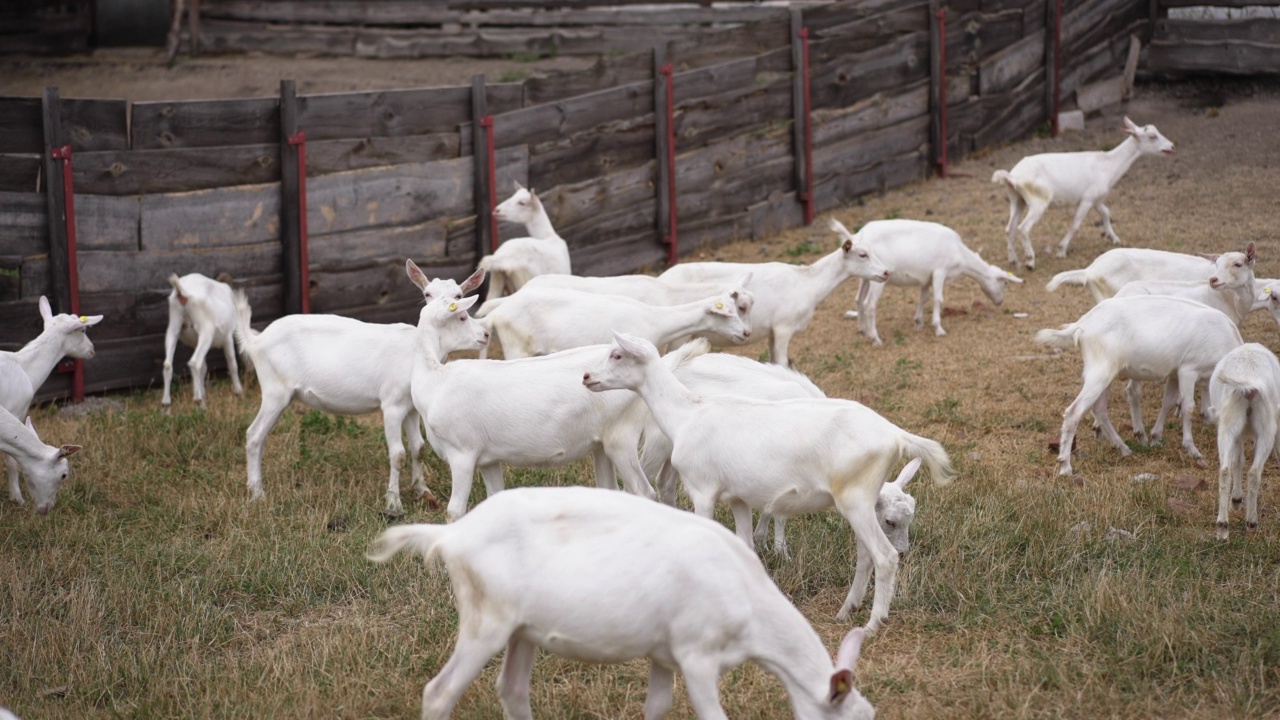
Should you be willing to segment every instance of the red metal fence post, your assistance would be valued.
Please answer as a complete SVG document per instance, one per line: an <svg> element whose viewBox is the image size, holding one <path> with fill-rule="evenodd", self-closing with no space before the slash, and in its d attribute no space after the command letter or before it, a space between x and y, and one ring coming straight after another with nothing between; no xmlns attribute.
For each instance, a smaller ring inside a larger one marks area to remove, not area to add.
<svg viewBox="0 0 1280 720"><path fill-rule="evenodd" d="M666 97L665 108L666 118L667 186L669 210L669 223L664 241L668 246L668 265L678 264L678 230L676 188L676 177L674 111L674 72L672 63L667 62L660 67L659 72L663 76L666 87Z"/></svg>
<svg viewBox="0 0 1280 720"><path fill-rule="evenodd" d="M802 26L797 33L800 39L802 48L803 106L803 122L805 177L805 186L800 197L804 204L804 221L807 226L813 223L815 214L813 191L812 130L812 104L811 95L809 29Z"/></svg>
<svg viewBox="0 0 1280 720"><path fill-rule="evenodd" d="M489 218L491 243L490 252L496 252L499 246L498 220L494 212L496 205L497 192L496 187L496 159L493 115L486 115L479 120L479 124L485 134L485 146L486 156L484 160L487 166L488 202L488 214Z"/></svg>
<svg viewBox="0 0 1280 720"><path fill-rule="evenodd" d="M73 186L72 147L68 144L51 149L51 158L62 161L63 193L65 208L65 220L69 285L69 300L71 314L80 315L76 230ZM69 364L72 374L72 397L74 402L79 403L84 400L85 394L83 360L75 359ZM67 372L67 363L58 367L60 372Z"/></svg>
<svg viewBox="0 0 1280 720"><path fill-rule="evenodd" d="M298 219L299 284L301 288L301 313L310 313L309 257L306 176L306 138L305 131L299 131L289 135L287 139L289 144L297 147Z"/></svg>
<svg viewBox="0 0 1280 720"><path fill-rule="evenodd" d="M938 161L940 177L947 178L948 158L947 107L946 78L946 7L940 7L937 11L936 16L938 25L940 78L939 87L939 151Z"/></svg>

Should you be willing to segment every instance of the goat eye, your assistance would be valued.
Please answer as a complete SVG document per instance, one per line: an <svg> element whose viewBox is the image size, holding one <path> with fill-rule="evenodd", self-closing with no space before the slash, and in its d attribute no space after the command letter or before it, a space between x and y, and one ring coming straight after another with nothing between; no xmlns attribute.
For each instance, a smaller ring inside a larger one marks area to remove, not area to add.
<svg viewBox="0 0 1280 720"><path fill-rule="evenodd" d="M612 353L610 357L610 359L615 360L619 360L621 359L620 354L616 353Z"/></svg>
<svg viewBox="0 0 1280 720"><path fill-rule="evenodd" d="M859 252L859 257L864 259L868 258L868 254L864 252Z"/></svg>
<svg viewBox="0 0 1280 720"><path fill-rule="evenodd" d="M67 477L68 476L67 473L63 473L61 476L61 480L65 480Z"/></svg>
<svg viewBox="0 0 1280 720"><path fill-rule="evenodd" d="M897 522L893 520L886 520L885 523L888 528L892 529L896 529L897 525Z"/></svg>

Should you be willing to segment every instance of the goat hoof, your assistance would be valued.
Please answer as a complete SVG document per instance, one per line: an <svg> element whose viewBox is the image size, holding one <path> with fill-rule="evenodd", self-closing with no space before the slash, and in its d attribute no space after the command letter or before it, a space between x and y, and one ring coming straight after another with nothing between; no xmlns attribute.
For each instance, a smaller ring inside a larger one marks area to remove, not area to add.
<svg viewBox="0 0 1280 720"><path fill-rule="evenodd" d="M1219 540L1227 540L1229 536L1228 523L1224 522L1218 522L1216 525L1216 535Z"/></svg>
<svg viewBox="0 0 1280 720"><path fill-rule="evenodd" d="M424 488L417 498L420 501L425 501L430 509L434 510L439 509L440 503L437 497L428 488Z"/></svg>
<svg viewBox="0 0 1280 720"><path fill-rule="evenodd" d="M380 511L380 515L385 519L391 521L397 520L405 515L405 511L399 507L387 507Z"/></svg>
<svg viewBox="0 0 1280 720"><path fill-rule="evenodd" d="M162 409L161 407L162 414L168 416L172 415L172 406L169 404L162 404Z"/></svg>
<svg viewBox="0 0 1280 720"><path fill-rule="evenodd" d="M1246 523L1246 533L1255 533L1259 532L1259 525L1256 521L1251 523Z"/></svg>

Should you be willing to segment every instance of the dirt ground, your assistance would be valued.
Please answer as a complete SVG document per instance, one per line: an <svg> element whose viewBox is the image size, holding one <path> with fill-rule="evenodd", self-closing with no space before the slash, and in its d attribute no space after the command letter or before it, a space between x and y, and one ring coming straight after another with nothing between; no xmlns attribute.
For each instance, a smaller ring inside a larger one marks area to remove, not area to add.
<svg viewBox="0 0 1280 720"><path fill-rule="evenodd" d="M60 58L22 56L0 57L0 96L40 96L45 86L57 86L63 98L122 98L132 101L183 100L278 96L280 80L295 79L299 94L307 94L423 87L468 85L475 74L484 74L488 83L515 82L553 70L574 70L589 67L595 58L565 56L533 60L518 56L503 59L454 58L421 60L366 60L350 58L251 56L223 56L181 57L169 68L161 48L102 49L86 55Z"/></svg>

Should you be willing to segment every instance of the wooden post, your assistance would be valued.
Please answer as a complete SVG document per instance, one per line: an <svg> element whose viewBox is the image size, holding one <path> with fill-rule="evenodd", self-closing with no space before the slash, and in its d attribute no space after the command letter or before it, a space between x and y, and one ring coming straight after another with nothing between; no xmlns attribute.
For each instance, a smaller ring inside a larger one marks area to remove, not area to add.
<svg viewBox="0 0 1280 720"><path fill-rule="evenodd" d="M52 303L55 313L71 313L70 267L68 255L65 195L64 188L63 165L60 159L55 158L55 151L68 143L61 124L59 91L57 87L46 87L43 94L42 105L44 137L43 170L47 208L49 264L51 273Z"/></svg>
<svg viewBox="0 0 1280 720"><path fill-rule="evenodd" d="M671 207L669 202L668 179L670 171L667 145L669 132L668 123L669 117L666 107L666 87L662 69L666 62L666 44L659 44L653 48L653 78L655 133L655 156L656 162L655 175L656 227L657 235L661 242L666 243L670 227Z"/></svg>
<svg viewBox="0 0 1280 720"><path fill-rule="evenodd" d="M932 151L933 163L945 175L945 166L946 142L944 124L945 102L945 43L940 26L941 10L940 0L929 0L928 9L930 68L929 102L930 110L930 146Z"/></svg>
<svg viewBox="0 0 1280 720"><path fill-rule="evenodd" d="M297 111L295 83L291 80L282 80L280 94L280 132L281 206L280 210L284 299L284 308L286 315L304 312L303 296L310 290L302 285L303 271L302 239L301 228L298 146L290 143L290 137L297 132Z"/></svg>
<svg viewBox="0 0 1280 720"><path fill-rule="evenodd" d="M802 11L793 8L790 12L790 39L793 80L792 98L793 102L793 144L795 160L795 183L797 198L804 206L804 221L806 225L813 224L814 210L812 179L812 133L809 76L808 33L803 24Z"/></svg>
<svg viewBox="0 0 1280 720"><path fill-rule="evenodd" d="M1060 73L1059 69L1060 63L1061 0L1045 0L1045 32L1045 111L1050 123L1051 135L1056 138L1059 134L1058 115L1060 110L1059 93Z"/></svg>
<svg viewBox="0 0 1280 720"><path fill-rule="evenodd" d="M474 201L476 221L477 260L495 250L499 239L496 220L492 212L495 203L494 190L495 179L490 175L494 170L492 152L492 117L488 113L485 75L480 74L472 77L472 101L474 188Z"/></svg>

